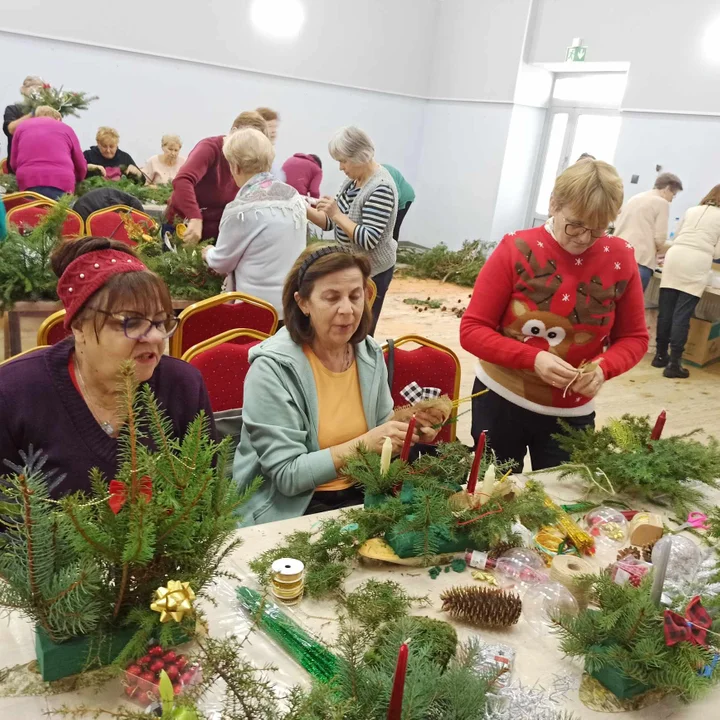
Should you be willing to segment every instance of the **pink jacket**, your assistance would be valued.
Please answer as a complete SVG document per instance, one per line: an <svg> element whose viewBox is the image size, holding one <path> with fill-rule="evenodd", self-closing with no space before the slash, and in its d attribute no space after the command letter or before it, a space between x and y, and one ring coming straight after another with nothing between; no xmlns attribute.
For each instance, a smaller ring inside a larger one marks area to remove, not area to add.
<svg viewBox="0 0 720 720"><path fill-rule="evenodd" d="M76 183L84 179L87 171L87 165L77 137L73 129L62 122L46 117L27 119L18 126L13 136L11 166L15 169L19 190L25 190L37 186L54 187L69 193L74 193Z"/></svg>
<svg viewBox="0 0 720 720"><path fill-rule="evenodd" d="M286 175L286 184L290 185L296 189L300 195L316 198L320 198L320 186L323 175L322 170L313 158L306 154L298 153L286 160L282 167Z"/></svg>

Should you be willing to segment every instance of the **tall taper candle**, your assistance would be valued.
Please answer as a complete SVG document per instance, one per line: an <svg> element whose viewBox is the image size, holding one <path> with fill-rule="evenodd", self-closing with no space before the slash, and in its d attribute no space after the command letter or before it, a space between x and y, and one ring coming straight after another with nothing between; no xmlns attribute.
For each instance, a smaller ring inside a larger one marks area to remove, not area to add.
<svg viewBox="0 0 720 720"><path fill-rule="evenodd" d="M650 597L653 603L659 608L664 585L672 544L672 540L663 543L658 551L657 563L653 562L654 574Z"/></svg>
<svg viewBox="0 0 720 720"><path fill-rule="evenodd" d="M414 414L409 421L408 428L402 449L401 454L401 460L407 462L409 457L410 450L412 443L412 438L414 433L416 422L416 418Z"/></svg>
<svg viewBox="0 0 720 720"><path fill-rule="evenodd" d="M478 440L477 446L470 473L467 485L467 492L470 494L474 494L476 487L480 467L486 443L486 432L483 430Z"/></svg>
<svg viewBox="0 0 720 720"><path fill-rule="evenodd" d="M391 437L385 437L385 439L382 447L380 469L380 474L384 477L388 473L392 458L392 451L393 449Z"/></svg>
<svg viewBox="0 0 720 720"><path fill-rule="evenodd" d="M490 463L485 473L481 493L480 505L484 504L489 501L489 500L494 488L496 477L496 469L494 464Z"/></svg>
<svg viewBox="0 0 720 720"><path fill-rule="evenodd" d="M399 650L392 690L388 712L387 720L401 720L405 681L408 659L408 647L407 642L401 645Z"/></svg>
<svg viewBox="0 0 720 720"><path fill-rule="evenodd" d="M662 434L666 420L666 410L663 409L659 415L653 428L650 439L653 440L659 440Z"/></svg>

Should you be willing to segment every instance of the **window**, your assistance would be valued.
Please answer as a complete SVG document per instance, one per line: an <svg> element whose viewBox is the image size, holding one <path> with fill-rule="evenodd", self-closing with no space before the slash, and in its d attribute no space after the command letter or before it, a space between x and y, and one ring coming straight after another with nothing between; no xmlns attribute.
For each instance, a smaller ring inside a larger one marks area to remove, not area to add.
<svg viewBox="0 0 720 720"><path fill-rule="evenodd" d="M543 167L541 183L536 204L536 213L542 216L548 215L549 201L558 171L569 117L567 113L556 113L553 117L545 160Z"/></svg>
<svg viewBox="0 0 720 720"><path fill-rule="evenodd" d="M627 82L627 73L576 73L564 75L558 75L555 81L553 92L553 105L578 105L613 108L619 108L623 98Z"/></svg>

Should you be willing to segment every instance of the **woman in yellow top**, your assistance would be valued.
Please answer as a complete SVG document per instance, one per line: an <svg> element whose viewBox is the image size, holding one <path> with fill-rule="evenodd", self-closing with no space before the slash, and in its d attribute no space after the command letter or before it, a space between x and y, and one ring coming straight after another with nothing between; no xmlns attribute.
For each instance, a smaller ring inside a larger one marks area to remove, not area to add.
<svg viewBox="0 0 720 720"><path fill-rule="evenodd" d="M385 437L391 437L395 454L400 452L408 427L406 423L393 420L393 406L385 363L380 346L368 334L373 318L366 294L370 270L368 258L340 245L305 249L291 270L283 288L285 328L250 351L251 368L246 378L241 439L236 452L233 473L241 487L247 487L255 477L262 476L263 483L246 508L245 525L258 524L362 503L363 493L342 476L342 467L360 443L380 453ZM439 432L431 426L444 419L433 413L418 413L414 442L431 442Z"/></svg>

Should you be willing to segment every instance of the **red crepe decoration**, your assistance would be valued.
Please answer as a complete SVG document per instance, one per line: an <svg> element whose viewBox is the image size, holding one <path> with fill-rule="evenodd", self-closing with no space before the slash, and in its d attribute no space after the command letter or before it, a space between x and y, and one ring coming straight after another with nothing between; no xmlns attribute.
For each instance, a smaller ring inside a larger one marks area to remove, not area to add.
<svg viewBox="0 0 720 720"><path fill-rule="evenodd" d="M110 495L108 503L113 513L117 515L128 499L127 485L119 480L112 480L109 484L109 491ZM140 480L140 494L144 496L148 504L152 497L152 482L150 476L143 476Z"/></svg>
<svg viewBox="0 0 720 720"><path fill-rule="evenodd" d="M474 494L475 492L480 466L484 452L486 441L486 432L483 430L479 438L467 485L467 494Z"/></svg>
<svg viewBox="0 0 720 720"><path fill-rule="evenodd" d="M387 720L401 720L405 681L408 659L408 647L407 643L403 643L400 647L396 667L387 718Z"/></svg>
<svg viewBox="0 0 720 720"><path fill-rule="evenodd" d="M409 457L410 450L412 443L412 438L415 430L416 422L416 417L414 414L409 421L408 428L404 441L400 457L401 461L407 462Z"/></svg>
<svg viewBox="0 0 720 720"><path fill-rule="evenodd" d="M712 620L702 604L699 596L695 596L687 606L684 618L673 611L665 610L664 615L664 630L666 645L671 646L679 642L685 641L707 647L707 630L712 626Z"/></svg>

